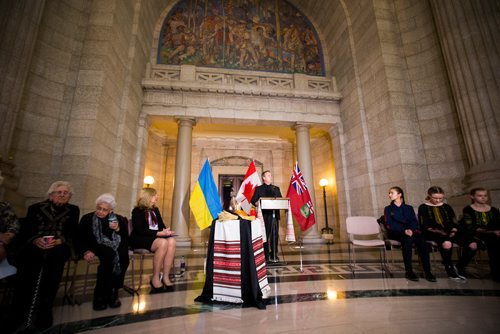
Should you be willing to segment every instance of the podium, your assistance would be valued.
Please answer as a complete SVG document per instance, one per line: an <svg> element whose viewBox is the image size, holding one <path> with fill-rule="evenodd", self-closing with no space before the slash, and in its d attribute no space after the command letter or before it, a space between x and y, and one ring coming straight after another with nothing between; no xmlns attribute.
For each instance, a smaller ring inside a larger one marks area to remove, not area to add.
<svg viewBox="0 0 500 334"><path fill-rule="evenodd" d="M281 198L265 197L261 197L260 200L261 209L265 210L270 209L284 210L288 210L289 208L289 202L290 202L289 198Z"/></svg>
<svg viewBox="0 0 500 334"><path fill-rule="evenodd" d="M293 240L295 237L293 231L293 223L291 223L290 206L290 202L289 198L263 197L259 199L259 210L285 210L287 219L287 229L286 233L287 237L287 242L290 233L289 228L289 224L291 227L291 233L293 236ZM279 245L279 221L275 218L274 211L273 214L270 231L271 231L270 235L266 235L268 246L271 250L270 258L268 264L269 267L274 266L283 266L287 264L285 261L279 261L277 255L277 246L274 245ZM281 252L284 259L284 252L281 246ZM272 232L278 230L277 236ZM276 224L278 224L278 228L276 230Z"/></svg>

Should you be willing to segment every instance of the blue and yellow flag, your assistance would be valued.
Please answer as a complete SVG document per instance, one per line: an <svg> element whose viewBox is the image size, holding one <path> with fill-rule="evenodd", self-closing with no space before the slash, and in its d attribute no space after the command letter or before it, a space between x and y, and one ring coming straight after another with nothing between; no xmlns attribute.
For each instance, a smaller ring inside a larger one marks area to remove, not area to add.
<svg viewBox="0 0 500 334"><path fill-rule="evenodd" d="M190 198L189 204L197 224L200 228L202 230L210 226L213 220L217 218L219 213L222 211L222 207L219 198L218 192L215 184L208 159L207 159L201 171L197 182L194 188Z"/></svg>

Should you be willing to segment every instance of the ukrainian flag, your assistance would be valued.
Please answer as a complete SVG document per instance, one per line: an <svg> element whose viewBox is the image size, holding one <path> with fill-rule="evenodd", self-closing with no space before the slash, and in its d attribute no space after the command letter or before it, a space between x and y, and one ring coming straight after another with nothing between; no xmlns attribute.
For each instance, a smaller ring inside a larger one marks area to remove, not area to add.
<svg viewBox="0 0 500 334"><path fill-rule="evenodd" d="M217 189L213 178L210 165L208 159L207 159L201 171L197 182L194 188L190 198L189 204L195 218L197 224L200 228L202 230L210 226L213 220L217 218L219 213L222 211L222 207L219 198Z"/></svg>

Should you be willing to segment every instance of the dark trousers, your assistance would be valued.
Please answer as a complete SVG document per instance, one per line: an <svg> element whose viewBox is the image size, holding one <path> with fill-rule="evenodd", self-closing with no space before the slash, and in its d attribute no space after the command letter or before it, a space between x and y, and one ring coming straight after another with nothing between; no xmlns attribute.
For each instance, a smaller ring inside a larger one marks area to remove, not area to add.
<svg viewBox="0 0 500 334"><path fill-rule="evenodd" d="M66 261L70 258L71 252L68 245L62 244L51 249L46 250L42 250L30 243L19 251L17 280L14 293L14 316L13 321L18 325L28 320L28 316L30 315L31 320L35 319L39 322L48 321L52 318L52 308L59 286L63 273ZM37 292L36 299L34 293ZM31 308L34 312L29 312Z"/></svg>
<svg viewBox="0 0 500 334"><path fill-rule="evenodd" d="M462 247L462 252L458 262L456 266L462 270L467 266L474 256L477 251L470 249L469 245L477 240L472 237L468 236L464 234L457 233L451 238L447 236L436 233L425 233L425 240L430 240L436 242L442 258L444 267L448 267L453 265L452 260L452 248L447 250L442 247L442 244L446 241L456 244Z"/></svg>
<svg viewBox="0 0 500 334"><path fill-rule="evenodd" d="M117 292L117 290L123 287L125 274L129 264L128 248L122 244L118 249L119 259L121 272L118 275L113 273L115 253L113 249L104 245L99 245L94 251L95 255L99 258L99 265L97 270L96 283L94 291L94 301L100 301L98 302L108 301L112 295L112 294Z"/></svg>
<svg viewBox="0 0 500 334"><path fill-rule="evenodd" d="M492 278L497 281L500 281L500 237L492 234L482 234L480 237L486 244L488 254L491 273Z"/></svg>
<svg viewBox="0 0 500 334"><path fill-rule="evenodd" d="M425 240L421 234L415 233L410 237L402 232L388 231L388 235L389 239L398 240L401 244L402 248L402 252L405 270L408 271L412 270L412 256L413 244L416 248L421 260L423 268L425 273L430 273L431 270L430 267L429 250Z"/></svg>
<svg viewBox="0 0 500 334"><path fill-rule="evenodd" d="M266 260L272 259L273 260L277 259L278 255L279 224L279 220L275 218L273 223L273 217L272 210L263 210L268 212L263 212L263 216L265 225L267 242L264 243L264 249Z"/></svg>

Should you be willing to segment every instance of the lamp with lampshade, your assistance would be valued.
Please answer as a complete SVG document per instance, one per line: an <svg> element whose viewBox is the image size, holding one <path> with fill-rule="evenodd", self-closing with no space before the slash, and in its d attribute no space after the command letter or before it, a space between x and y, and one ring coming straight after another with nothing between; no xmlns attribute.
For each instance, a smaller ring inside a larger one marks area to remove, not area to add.
<svg viewBox="0 0 500 334"><path fill-rule="evenodd" d="M333 237L334 237L333 233L333 229L329 227L328 222L328 217L326 201L326 192L325 187L329 185L328 179L321 179L320 181L320 185L323 189L323 197L325 216L325 227L321 229L322 237L329 244L333 244Z"/></svg>
<svg viewBox="0 0 500 334"><path fill-rule="evenodd" d="M153 176L149 176L149 175L145 177L144 178L144 183L146 186L146 188L149 188L154 182L155 181Z"/></svg>

